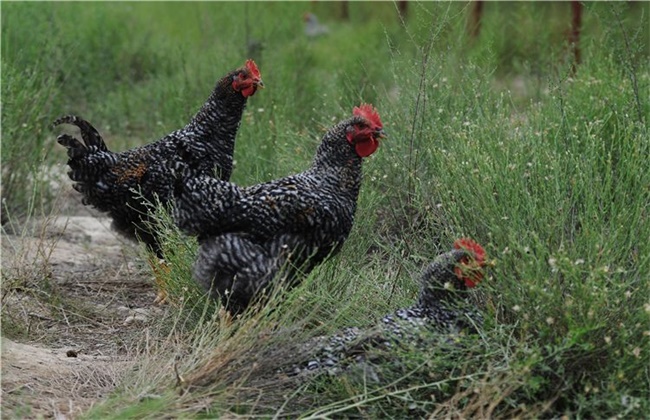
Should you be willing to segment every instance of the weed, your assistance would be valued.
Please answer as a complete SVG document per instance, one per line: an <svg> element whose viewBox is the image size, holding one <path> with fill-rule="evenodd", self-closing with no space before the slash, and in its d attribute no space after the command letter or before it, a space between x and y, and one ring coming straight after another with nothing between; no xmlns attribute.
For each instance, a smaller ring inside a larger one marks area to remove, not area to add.
<svg viewBox="0 0 650 420"><path fill-rule="evenodd" d="M3 16L3 198L13 212L24 212L26 200L17 197L27 177L14 172L32 173L46 153L45 121L62 113L80 112L117 137L108 146L117 150L152 140L184 124L205 98L219 74L241 63L250 39L263 43L260 66L267 88L250 100L238 138L233 181L245 186L300 171L308 165L322 130L363 100L377 105L389 137L368 161L353 232L341 253L314 271L298 288L273 295L267 305L234 320L225 319L190 279L196 242L179 234L163 211L160 218L170 270L164 280L174 303L158 323L142 332L138 370L124 377L116 391L86 414L90 417L218 416L233 413L244 416L475 417L641 416L648 411L648 307L650 259L648 213L650 198L648 119L649 44L638 29L647 27L648 4L586 5L581 62L574 76L567 61L564 31L569 25L568 4L488 4L479 38L467 44L464 3L409 3L410 17L400 25L393 4L351 3L350 22L335 22L335 4L312 5L331 23L329 36L314 40L300 38L303 3L246 4L206 3L160 7L144 4L51 4L38 11L29 4L7 4ZM479 301L487 323L477 337L463 337L456 347L442 345L439 336L428 337L429 347L404 347L339 376L281 374L307 354L309 341L345 326L369 327L379 316L411 303L418 290L412 279L424 264L459 236L473 236L497 261ZM26 133L37 134L40 144L5 171L21 149ZM78 30L66 16L81 13L88 22L105 22ZM32 19L37 30L27 30L9 22L9 15ZM50 61L39 60L38 43L47 37ZM21 119L27 114L36 130L21 131ZM8 103L20 104L6 113Z"/></svg>

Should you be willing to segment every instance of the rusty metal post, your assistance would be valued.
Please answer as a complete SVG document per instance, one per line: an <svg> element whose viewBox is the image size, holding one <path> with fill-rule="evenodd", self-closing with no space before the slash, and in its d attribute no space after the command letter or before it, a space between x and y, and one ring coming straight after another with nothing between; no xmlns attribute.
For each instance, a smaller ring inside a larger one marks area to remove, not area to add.
<svg viewBox="0 0 650 420"><path fill-rule="evenodd" d="M483 0L477 0L473 2L467 27L470 36L473 40L478 36L480 32L481 20L483 12Z"/></svg>
<svg viewBox="0 0 650 420"><path fill-rule="evenodd" d="M572 74L575 74L577 70L577 66L581 61L581 53L579 43L580 34L581 30L582 4L580 1L571 1L572 18L571 27L569 34L569 45L573 52Z"/></svg>

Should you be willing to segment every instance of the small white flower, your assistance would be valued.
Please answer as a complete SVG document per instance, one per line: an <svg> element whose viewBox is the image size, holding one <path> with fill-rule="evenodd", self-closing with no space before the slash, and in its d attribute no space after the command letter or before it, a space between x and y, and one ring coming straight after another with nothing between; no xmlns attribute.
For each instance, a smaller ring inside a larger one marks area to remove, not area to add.
<svg viewBox="0 0 650 420"><path fill-rule="evenodd" d="M553 317L547 317L546 319L546 323L549 325L553 325L555 321Z"/></svg>
<svg viewBox="0 0 650 420"><path fill-rule="evenodd" d="M574 263L574 265L581 265L585 263L585 260L583 259L577 259Z"/></svg>

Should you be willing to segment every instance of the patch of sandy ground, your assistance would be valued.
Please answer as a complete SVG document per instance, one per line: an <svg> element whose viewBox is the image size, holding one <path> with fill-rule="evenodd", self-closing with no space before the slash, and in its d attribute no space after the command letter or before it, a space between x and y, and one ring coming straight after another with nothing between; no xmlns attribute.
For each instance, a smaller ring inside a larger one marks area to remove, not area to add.
<svg viewBox="0 0 650 420"><path fill-rule="evenodd" d="M155 291L151 270L143 260L141 247L118 236L110 227L110 220L80 205L77 211L80 215L51 217L34 220L18 232L2 232L2 308L3 336L1 340L2 354L2 382L1 405L3 418L67 418L74 417L110 392L129 369L137 356L133 350L142 339L142 330L165 309L154 305Z"/></svg>

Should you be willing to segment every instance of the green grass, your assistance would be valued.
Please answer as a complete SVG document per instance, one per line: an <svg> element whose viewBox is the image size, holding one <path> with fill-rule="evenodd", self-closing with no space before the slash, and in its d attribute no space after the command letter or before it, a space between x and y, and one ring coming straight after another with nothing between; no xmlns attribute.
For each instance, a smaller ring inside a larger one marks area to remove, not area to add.
<svg viewBox="0 0 650 420"><path fill-rule="evenodd" d="M210 417L231 412L248 415L402 417L440 416L559 417L640 417L649 410L650 238L649 101L648 3L586 5L582 42L583 62L572 77L563 33L570 21L567 4L487 4L481 36L471 44L465 37L466 3L411 3L406 28L400 26L392 3L351 3L351 22L338 21L338 4L293 3L94 4L90 3L4 4L2 19L2 158L3 210L27 214L26 181L40 164L65 161L46 124L64 113L79 113L94 122L115 150L151 141L184 124L208 94L218 76L247 59L245 17L250 17L250 37L265 43L258 61L267 88L251 98L238 138L234 181L247 185L306 169L324 128L349 115L352 107L363 100L376 104L390 136L365 164L365 179L353 232L341 254L318 269L296 290L275 296L268 308L227 325L200 306L201 298L186 293L194 244L169 228L170 286L187 300L160 322L159 342L143 355L141 367L86 416L96 418L181 416ZM412 280L424 264L460 236L471 236L484 245L497 264L482 286L481 303L487 322L480 336L463 338L460 346L446 346L431 336L431 349L398 349L395 362L375 366L383 380L376 384L357 371L338 377L284 378L274 374L276 368L300 358L294 345L346 325L370 325L382 314L411 303L418 289ZM301 37L300 15L311 6L330 27L330 36L310 41ZM174 387L173 364L187 381L204 385L187 393ZM72 15L88 24L73 25Z"/></svg>

